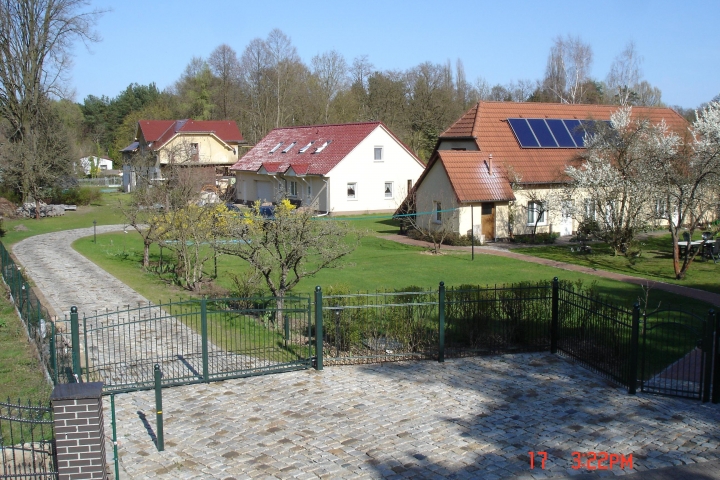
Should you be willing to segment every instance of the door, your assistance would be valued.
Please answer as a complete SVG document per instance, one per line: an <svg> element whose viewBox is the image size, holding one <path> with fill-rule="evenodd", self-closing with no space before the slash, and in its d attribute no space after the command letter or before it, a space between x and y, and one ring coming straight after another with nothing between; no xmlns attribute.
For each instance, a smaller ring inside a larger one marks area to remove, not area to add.
<svg viewBox="0 0 720 480"><path fill-rule="evenodd" d="M486 241L494 240L495 236L495 212L494 203L482 203L481 210L481 223L482 235L484 235Z"/></svg>
<svg viewBox="0 0 720 480"><path fill-rule="evenodd" d="M272 202L274 198L272 186L271 182L263 181L257 181L257 199L261 202Z"/></svg>
<svg viewBox="0 0 720 480"><path fill-rule="evenodd" d="M572 235L573 224L572 211L572 206L571 202L566 200L562 202L561 222L560 227L560 236L567 236Z"/></svg>

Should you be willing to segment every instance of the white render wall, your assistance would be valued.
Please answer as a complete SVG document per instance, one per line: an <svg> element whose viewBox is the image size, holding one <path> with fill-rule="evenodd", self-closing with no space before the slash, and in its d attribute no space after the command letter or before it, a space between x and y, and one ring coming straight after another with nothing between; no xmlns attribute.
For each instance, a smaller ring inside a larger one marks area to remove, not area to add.
<svg viewBox="0 0 720 480"><path fill-rule="evenodd" d="M414 157L380 125L362 141L334 168L328 173L329 185L330 210L333 214L352 213L394 212L406 197L408 179L414 185L424 168ZM346 185L351 182L357 183L356 199L348 199ZM385 182L393 182L393 198L385 198L384 194ZM374 148L376 147L383 147L383 161L374 161Z"/></svg>
<svg viewBox="0 0 720 480"><path fill-rule="evenodd" d="M418 212L417 221L418 225L424 228L432 227L441 225L434 222L434 218L435 202L441 202L441 206L442 210L460 207L457 200L443 165L438 161L432 167L423 180L416 193L416 211ZM456 214L451 219L444 223L446 227L452 227L453 231L458 231L460 215ZM442 217L447 219L451 212L444 212Z"/></svg>

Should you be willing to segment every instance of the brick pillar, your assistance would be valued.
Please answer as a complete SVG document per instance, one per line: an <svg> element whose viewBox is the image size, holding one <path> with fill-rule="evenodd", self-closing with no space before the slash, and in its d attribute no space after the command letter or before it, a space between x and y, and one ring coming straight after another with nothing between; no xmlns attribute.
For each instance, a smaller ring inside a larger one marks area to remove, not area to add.
<svg viewBox="0 0 720 480"><path fill-rule="evenodd" d="M52 392L51 399L53 408L59 480L92 479L106 479L106 461L101 382L58 384Z"/></svg>

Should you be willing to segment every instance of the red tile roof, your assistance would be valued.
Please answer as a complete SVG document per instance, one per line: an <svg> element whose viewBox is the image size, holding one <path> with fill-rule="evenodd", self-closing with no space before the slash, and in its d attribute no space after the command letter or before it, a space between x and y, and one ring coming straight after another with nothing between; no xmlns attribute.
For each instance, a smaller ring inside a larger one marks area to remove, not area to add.
<svg viewBox="0 0 720 480"><path fill-rule="evenodd" d="M521 148L507 120L509 118L544 118L609 120L611 114L619 108L615 105L577 105L540 103L480 102L469 110L440 136L440 140L461 137L473 137L478 147L485 155L492 154L496 164L509 166L522 183L555 183L566 180L564 173L566 166L572 163L583 150L575 148ZM632 114L634 118L648 118L653 124L664 120L668 126L679 134L684 135L689 125L685 119L670 108L633 107Z"/></svg>
<svg viewBox="0 0 720 480"><path fill-rule="evenodd" d="M235 121L200 121L189 119L183 120L139 120L138 125L146 142L153 143L152 149L157 150L179 132L185 133L213 134L226 143L239 143L243 142L243 138Z"/></svg>
<svg viewBox="0 0 720 480"><path fill-rule="evenodd" d="M438 161L442 162L459 202L503 201L515 200L514 195L504 167L488 159L488 155L478 151L458 151L446 150L438 152Z"/></svg>
<svg viewBox="0 0 720 480"><path fill-rule="evenodd" d="M326 175L364 139L378 127L382 128L395 139L422 165L415 155L380 122L359 123L276 128L270 132L236 163L229 169L241 171L258 171L262 165L270 172L285 172L291 167L296 174L302 175L307 174ZM311 146L301 154L300 150L312 142ZM271 153L272 149L282 142L281 146ZM287 152L282 152L295 142ZM318 151L328 141L328 146Z"/></svg>

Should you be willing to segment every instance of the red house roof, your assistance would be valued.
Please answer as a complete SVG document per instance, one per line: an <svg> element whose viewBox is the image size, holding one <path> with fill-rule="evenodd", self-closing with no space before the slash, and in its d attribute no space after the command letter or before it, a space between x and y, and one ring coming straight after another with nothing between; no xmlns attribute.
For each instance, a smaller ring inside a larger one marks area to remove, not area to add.
<svg viewBox="0 0 720 480"><path fill-rule="evenodd" d="M358 123L277 128L270 132L235 164L229 169L241 171L258 171L262 166L270 173L283 173L291 169L297 175L313 174L326 175L375 129L381 127L394 138L422 165L415 155L380 122Z"/></svg>
<svg viewBox="0 0 720 480"><path fill-rule="evenodd" d="M200 121L189 119L183 120L140 120L138 123L138 129L147 143L152 143L152 149L157 150L178 133L182 133L213 134L226 143L241 143L244 141L236 122L232 121Z"/></svg>
<svg viewBox="0 0 720 480"><path fill-rule="evenodd" d="M592 120L609 120L611 115L620 107L616 105L575 105L538 103L490 102L480 102L469 110L440 136L440 141L454 139L473 139L479 150L485 154L484 159L491 153L496 164L509 166L518 177L520 183L557 183L566 180L564 173L566 166L575 161L583 149L573 148L522 148L508 122L508 118L531 118ZM688 122L670 108L632 107L632 118L645 118L656 124L664 120L669 127L681 136L687 132Z"/></svg>

